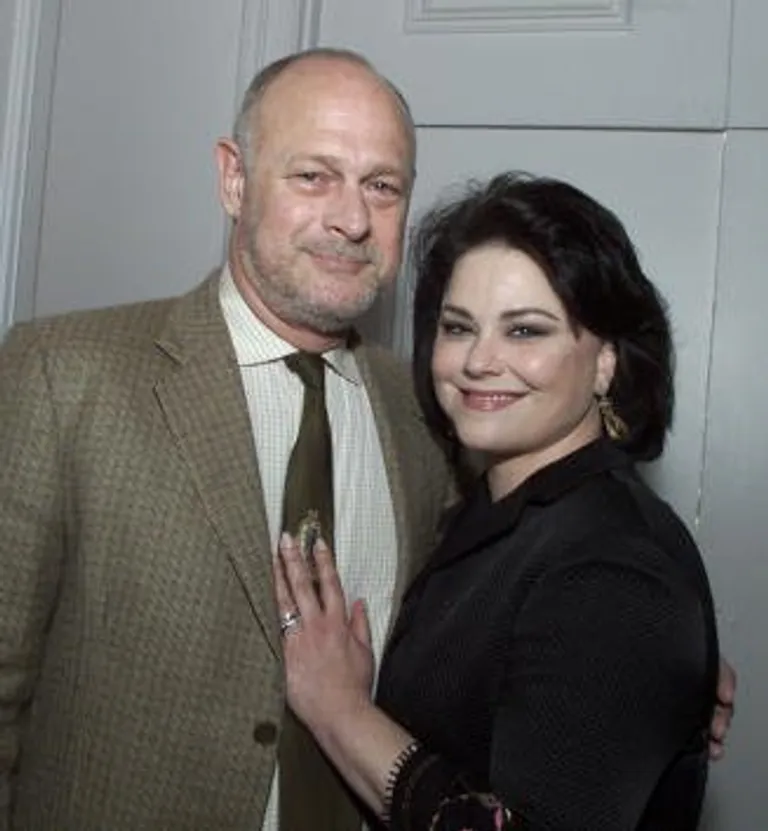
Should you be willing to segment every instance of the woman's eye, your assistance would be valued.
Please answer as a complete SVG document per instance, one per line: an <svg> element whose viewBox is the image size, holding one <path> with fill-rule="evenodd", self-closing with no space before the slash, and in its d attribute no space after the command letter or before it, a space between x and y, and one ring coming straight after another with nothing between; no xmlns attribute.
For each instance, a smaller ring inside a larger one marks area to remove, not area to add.
<svg viewBox="0 0 768 831"><path fill-rule="evenodd" d="M509 337L520 339L527 339L544 335L546 332L540 328L528 325L524 325L520 324L510 328L507 333Z"/></svg>
<svg viewBox="0 0 768 831"><path fill-rule="evenodd" d="M469 327L461 323L450 321L443 321L439 324L442 335L455 336L467 333L469 331Z"/></svg>

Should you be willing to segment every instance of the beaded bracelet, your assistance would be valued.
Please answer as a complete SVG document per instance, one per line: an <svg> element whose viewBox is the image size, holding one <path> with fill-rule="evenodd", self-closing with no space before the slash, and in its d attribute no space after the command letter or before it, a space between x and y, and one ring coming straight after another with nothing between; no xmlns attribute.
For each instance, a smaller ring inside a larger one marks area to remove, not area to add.
<svg viewBox="0 0 768 831"><path fill-rule="evenodd" d="M399 776L401 772L410 759L414 756L421 746L419 741L414 739L397 755L387 775L386 785L383 802L382 813L381 817L384 824L389 827L391 820L391 810L395 787Z"/></svg>

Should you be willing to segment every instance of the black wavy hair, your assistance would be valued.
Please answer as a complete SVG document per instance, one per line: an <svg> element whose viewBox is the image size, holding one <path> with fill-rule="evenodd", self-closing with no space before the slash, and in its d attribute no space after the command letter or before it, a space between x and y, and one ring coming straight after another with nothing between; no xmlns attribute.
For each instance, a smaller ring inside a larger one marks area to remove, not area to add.
<svg viewBox="0 0 768 831"><path fill-rule="evenodd" d="M457 261L467 252L487 244L501 244L524 252L539 265L569 315L571 326L585 328L599 338L613 344L617 357L615 374L608 393L615 409L628 426L628 434L616 443L636 460L652 460L661 454L674 409L674 352L664 300L643 271L632 243L618 217L587 194L565 182L518 172L500 174L486 183L471 183L463 196L428 212L415 228L411 249L416 276L413 316L413 370L416 392L428 423L438 436L453 441L452 426L436 400L431 372L431 361L443 297Z"/></svg>

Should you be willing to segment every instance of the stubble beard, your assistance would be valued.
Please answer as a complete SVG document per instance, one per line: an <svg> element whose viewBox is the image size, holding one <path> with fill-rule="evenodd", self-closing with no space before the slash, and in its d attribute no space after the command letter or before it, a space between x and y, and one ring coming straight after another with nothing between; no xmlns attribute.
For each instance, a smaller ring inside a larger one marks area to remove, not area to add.
<svg viewBox="0 0 768 831"><path fill-rule="evenodd" d="M327 335L334 335L347 331L372 307L384 287L384 282L380 276L368 278L361 292L343 306L335 305L308 296L302 291L296 276L289 267L266 269L253 245L248 245L246 272L260 297L267 307L282 320ZM351 275L350 280L359 279Z"/></svg>

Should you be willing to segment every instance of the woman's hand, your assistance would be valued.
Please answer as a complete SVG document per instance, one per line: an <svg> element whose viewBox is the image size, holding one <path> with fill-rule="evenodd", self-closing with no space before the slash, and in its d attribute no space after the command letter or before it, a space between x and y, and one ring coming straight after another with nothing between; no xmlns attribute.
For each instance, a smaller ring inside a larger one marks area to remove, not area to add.
<svg viewBox="0 0 768 831"><path fill-rule="evenodd" d="M725 754L725 740L730 729L735 710L736 687L737 681L735 670L725 659L721 658L717 685L716 704L713 714L710 729L709 756L712 761L719 761Z"/></svg>
<svg viewBox="0 0 768 831"><path fill-rule="evenodd" d="M348 615L344 595L331 553L321 541L315 545L316 584L313 580L296 543L289 535L283 535L274 565L275 586L280 617L286 673L288 703L300 719L304 721L338 770L356 792L378 815L382 815L389 777L396 759L413 742L413 737L376 707L370 699L374 668L369 625L363 603L356 600Z"/></svg>
<svg viewBox="0 0 768 831"><path fill-rule="evenodd" d="M279 555L274 564L275 586L283 638L288 704L316 735L331 730L338 722L369 706L374 669L374 664L368 620L362 601L355 601L348 615L345 598L330 550L321 540L314 547L318 583L314 583L296 542L285 533L280 541Z"/></svg>

